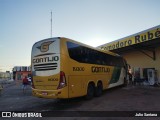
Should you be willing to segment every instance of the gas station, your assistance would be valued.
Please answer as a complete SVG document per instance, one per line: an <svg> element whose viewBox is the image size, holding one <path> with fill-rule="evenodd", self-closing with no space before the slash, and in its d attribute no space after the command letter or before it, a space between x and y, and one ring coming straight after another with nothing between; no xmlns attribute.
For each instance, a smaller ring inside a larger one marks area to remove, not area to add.
<svg viewBox="0 0 160 120"><path fill-rule="evenodd" d="M160 83L160 25L156 26L151 28L132 35L119 39L115 41L98 46L98 48L105 51L110 51L119 54L125 58L127 62L130 67L129 68L131 73L134 77L135 79L139 79L148 81L149 85L153 85L157 83Z"/></svg>

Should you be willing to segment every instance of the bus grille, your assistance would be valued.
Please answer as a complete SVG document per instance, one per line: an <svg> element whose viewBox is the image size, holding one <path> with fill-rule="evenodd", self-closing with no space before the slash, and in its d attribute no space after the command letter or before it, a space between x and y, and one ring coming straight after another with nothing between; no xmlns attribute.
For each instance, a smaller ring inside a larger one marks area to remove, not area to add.
<svg viewBox="0 0 160 120"><path fill-rule="evenodd" d="M35 72L36 71L42 71L53 70L57 69L57 63L48 63L46 64L40 64L34 65Z"/></svg>

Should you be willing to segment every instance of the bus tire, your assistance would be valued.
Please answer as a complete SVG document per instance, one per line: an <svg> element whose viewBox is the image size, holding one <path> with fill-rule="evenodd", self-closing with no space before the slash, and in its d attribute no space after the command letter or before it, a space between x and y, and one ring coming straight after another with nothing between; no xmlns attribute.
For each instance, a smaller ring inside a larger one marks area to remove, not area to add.
<svg viewBox="0 0 160 120"><path fill-rule="evenodd" d="M87 91L86 99L88 100L93 98L94 94L95 89L94 91L94 85L90 83L88 86Z"/></svg>
<svg viewBox="0 0 160 120"><path fill-rule="evenodd" d="M126 87L128 83L128 82L125 77L124 80L123 86Z"/></svg>
<svg viewBox="0 0 160 120"><path fill-rule="evenodd" d="M102 95L103 91L103 86L101 82L98 82L95 92L95 96L98 97Z"/></svg>

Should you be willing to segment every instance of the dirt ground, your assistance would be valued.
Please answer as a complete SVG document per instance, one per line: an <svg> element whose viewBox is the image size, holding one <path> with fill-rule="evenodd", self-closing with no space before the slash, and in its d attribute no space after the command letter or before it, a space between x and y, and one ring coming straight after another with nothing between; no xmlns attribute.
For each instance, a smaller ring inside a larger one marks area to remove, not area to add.
<svg viewBox="0 0 160 120"><path fill-rule="evenodd" d="M0 111L19 112L39 112L46 116L47 117L41 116L44 118L37 118L40 119L64 119L68 120L72 119L77 120L77 119L90 120L90 119L95 120L113 120L117 119L126 120L130 120L134 119L143 120L147 119L148 120L156 120L160 117L160 87L158 87L139 85L134 86L130 85L125 87L119 87L112 89L111 89L104 91L103 95L99 97L96 97L91 100L85 100L84 97L77 98L66 100L49 99L37 98L33 96L32 97L30 85L29 87L28 85L27 93L23 94L21 87L21 84L17 84L16 82L13 82L8 84L4 84L4 88L0 96ZM159 117L145 116L144 118L144 114L150 114L148 113L157 114ZM136 114L139 115L143 114L143 117L135 117ZM11 118L14 119L22 119L20 118ZM27 118L30 119L30 120L35 118Z"/></svg>

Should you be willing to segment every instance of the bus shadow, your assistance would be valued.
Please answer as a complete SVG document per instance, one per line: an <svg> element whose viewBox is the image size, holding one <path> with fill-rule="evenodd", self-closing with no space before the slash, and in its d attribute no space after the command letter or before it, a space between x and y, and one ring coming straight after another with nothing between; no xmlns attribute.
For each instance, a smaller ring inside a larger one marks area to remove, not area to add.
<svg viewBox="0 0 160 120"><path fill-rule="evenodd" d="M113 88L103 91L103 94L99 97L92 97L94 98L90 100L86 100L85 97L81 97L66 99L60 99L55 101L55 103L53 103L53 107L52 110L66 110L72 108L76 109L77 108L81 106L84 102L88 102L97 101L98 99L102 99L103 97L104 96L109 93L113 92L123 87L121 86L119 87Z"/></svg>
<svg viewBox="0 0 160 120"><path fill-rule="evenodd" d="M92 97L94 98L90 100L86 100L84 96L82 97L73 98L67 99L57 99L51 102L49 102L45 104L42 106L41 107L45 109L47 111L61 111L74 110L72 111L79 109L81 105L82 106L85 102L86 105L86 102L92 102L94 103L95 101L99 101L105 97L107 95L112 93L113 92L117 91L117 90L122 88L122 86L118 86L120 87L111 88L111 89L104 90L102 95L99 97Z"/></svg>
<svg viewBox="0 0 160 120"><path fill-rule="evenodd" d="M50 102L44 105L43 107L47 107L48 110L46 111L58 111L56 110L61 111L62 111L66 110L64 111L68 110L72 109L72 110L81 106L83 103L83 102L87 101L83 98L85 97L79 97L77 98L63 99L58 99L53 102Z"/></svg>
<svg viewBox="0 0 160 120"><path fill-rule="evenodd" d="M86 102L85 101L84 97L80 97L76 98L64 99L60 99L56 101L55 102L53 107L52 110L65 110L73 108L76 108L82 105L84 103L82 102Z"/></svg>

